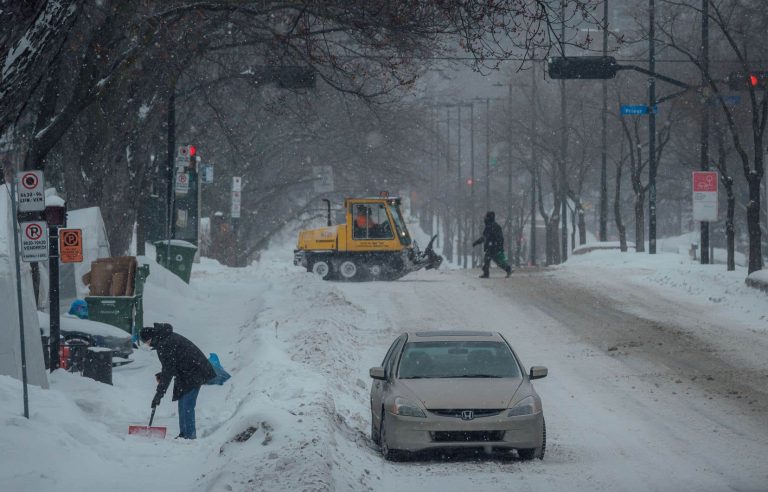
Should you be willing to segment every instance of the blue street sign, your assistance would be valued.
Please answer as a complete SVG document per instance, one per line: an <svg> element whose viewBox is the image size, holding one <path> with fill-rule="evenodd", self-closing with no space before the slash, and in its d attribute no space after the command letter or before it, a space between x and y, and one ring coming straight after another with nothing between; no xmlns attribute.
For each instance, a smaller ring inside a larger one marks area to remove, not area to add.
<svg viewBox="0 0 768 492"><path fill-rule="evenodd" d="M644 115L649 114L649 107L645 105L621 105L621 115ZM655 115L657 112L657 107L658 106L654 105L652 111Z"/></svg>
<svg viewBox="0 0 768 492"><path fill-rule="evenodd" d="M726 106L735 106L741 103L741 95L725 95L721 97ZM713 98L715 106L719 104L718 98Z"/></svg>

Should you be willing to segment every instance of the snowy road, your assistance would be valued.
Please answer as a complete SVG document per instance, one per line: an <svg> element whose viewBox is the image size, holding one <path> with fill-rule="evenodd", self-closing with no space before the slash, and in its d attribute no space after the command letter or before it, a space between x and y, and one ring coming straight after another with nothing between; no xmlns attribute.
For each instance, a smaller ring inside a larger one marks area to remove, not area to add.
<svg viewBox="0 0 768 492"><path fill-rule="evenodd" d="M37 491L49 486L53 476L62 484L82 480L80 459L89 456L87 484L114 490L215 491L383 490L402 491L507 490L768 491L768 361L768 322L765 295L746 292L745 305L730 306L711 297L691 303L670 288L629 283L627 268L619 275L594 275L590 265L517 273L510 279L479 280L473 271L420 272L396 282L366 283L324 282L299 270L282 254L267 255L258 266L230 270L209 262L196 267L190 288L154 269L146 293L146 322L167 320L208 352L218 352L233 377L225 386L203 388L198 405L198 441L149 441L125 436L126 427L147 413L152 393L152 375L159 368L154 353L139 351L136 363L116 370L112 387L64 373L54 375L50 392L32 391L33 419L18 418L16 405L1 404L4 434L14 446L0 444L4 462L0 468L0 490ZM543 461L523 462L481 457L420 458L406 463L386 463L369 440L369 367L379 365L390 343L402 331L414 329L466 329L499 330L510 340L526 366L546 365L550 376L534 383L543 400L548 432L547 455ZM156 425L167 425L172 436L177 430L175 405L163 401ZM10 380L0 380L0 401L15 397L18 388ZM50 457L44 474L33 463L40 454ZM50 455L49 441L54 440L63 454ZM661 277L669 285L677 278Z"/></svg>
<svg viewBox="0 0 768 492"><path fill-rule="evenodd" d="M765 332L735 331L702 311L644 288L633 292L617 280L585 288L574 270L517 273L512 280L494 279L482 283L473 272L453 271L437 273L421 272L397 282L352 284L319 282L301 273L271 277L295 284L287 307L276 302L268 317L293 360L324 377L323 390L314 395L330 423L315 423L329 432L326 443L315 443L321 460L303 452L300 459L315 460L316 482L288 473L274 477L286 490L298 487L345 490L486 490L492 487L521 490L760 490L768 489L768 414L766 344ZM524 463L485 459L455 458L446 463L438 459L395 464L384 462L369 442L368 368L378 364L395 336L406 329L457 329L500 330L513 344L526 365L548 365L551 375L535 385L543 398L549 438L547 457L543 462ZM274 285L276 297L288 287Z"/></svg>

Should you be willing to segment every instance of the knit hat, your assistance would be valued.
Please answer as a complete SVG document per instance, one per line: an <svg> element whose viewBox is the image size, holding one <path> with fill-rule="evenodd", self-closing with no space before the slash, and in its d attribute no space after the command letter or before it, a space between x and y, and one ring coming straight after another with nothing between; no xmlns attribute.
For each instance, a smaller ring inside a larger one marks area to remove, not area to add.
<svg viewBox="0 0 768 492"><path fill-rule="evenodd" d="M140 330L139 336L142 342L146 343L149 339L153 338L155 333L155 328L153 327L145 327Z"/></svg>

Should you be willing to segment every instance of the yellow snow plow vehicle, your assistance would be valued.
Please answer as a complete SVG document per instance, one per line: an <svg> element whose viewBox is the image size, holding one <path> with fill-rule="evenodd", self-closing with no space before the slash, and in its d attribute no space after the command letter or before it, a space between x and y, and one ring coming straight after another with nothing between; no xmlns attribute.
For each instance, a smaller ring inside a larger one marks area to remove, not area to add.
<svg viewBox="0 0 768 492"><path fill-rule="evenodd" d="M438 268L442 261L442 257L433 252L432 245L437 236L433 236L423 253L412 239L407 229L400 210L400 199L393 197L375 198L348 198L344 202L346 223L315 229L303 230L299 232L297 248L294 252L294 265L305 267L308 272L312 272L326 280L393 280L423 268L429 269Z"/></svg>

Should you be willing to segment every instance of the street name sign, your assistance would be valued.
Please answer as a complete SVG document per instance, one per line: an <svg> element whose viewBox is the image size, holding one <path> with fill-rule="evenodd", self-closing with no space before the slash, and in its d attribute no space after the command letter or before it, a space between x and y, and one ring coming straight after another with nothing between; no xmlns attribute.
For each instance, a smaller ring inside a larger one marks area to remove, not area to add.
<svg viewBox="0 0 768 492"><path fill-rule="evenodd" d="M48 227L46 221L29 221L20 223L22 260L26 262L32 262L47 261L49 257L48 236Z"/></svg>
<svg viewBox="0 0 768 492"><path fill-rule="evenodd" d="M18 190L18 212L36 212L45 210L44 176L42 171L26 171L17 173L17 179L19 183Z"/></svg>
<svg viewBox="0 0 768 492"><path fill-rule="evenodd" d="M652 113L655 114L657 113L657 106L655 105L650 109L645 105L621 105L621 115L644 115Z"/></svg>
<svg viewBox="0 0 768 492"><path fill-rule="evenodd" d="M59 258L62 263L79 263L83 262L83 252L82 229L61 229L59 232Z"/></svg>
<svg viewBox="0 0 768 492"><path fill-rule="evenodd" d="M693 185L692 189L693 197L693 217L694 221L699 221L706 222L718 220L718 172L698 171L693 173Z"/></svg>

